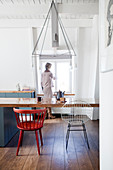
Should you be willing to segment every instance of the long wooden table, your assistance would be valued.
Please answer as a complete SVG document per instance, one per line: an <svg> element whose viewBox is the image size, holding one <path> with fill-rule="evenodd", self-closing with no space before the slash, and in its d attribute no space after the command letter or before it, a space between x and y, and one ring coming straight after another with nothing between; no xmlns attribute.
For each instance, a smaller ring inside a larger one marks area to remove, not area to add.
<svg viewBox="0 0 113 170"><path fill-rule="evenodd" d="M57 99L55 98L51 98L53 99L47 98L41 100L43 101L39 102L37 100L37 98L0 98L0 107L61 107L65 104L55 100ZM82 101L85 101L91 105L91 107L99 107L99 102L97 100L89 99L85 99ZM70 98L66 98L67 102L65 103L69 103L68 104L75 100L76 99L72 97Z"/></svg>

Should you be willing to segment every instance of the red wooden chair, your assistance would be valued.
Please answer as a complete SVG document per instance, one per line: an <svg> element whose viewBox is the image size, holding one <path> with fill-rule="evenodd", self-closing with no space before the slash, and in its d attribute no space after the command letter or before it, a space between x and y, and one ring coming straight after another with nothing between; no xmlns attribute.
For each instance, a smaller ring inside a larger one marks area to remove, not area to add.
<svg viewBox="0 0 113 170"><path fill-rule="evenodd" d="M41 147L43 145L42 136L41 129L43 126L43 124L46 112L46 109L29 110L25 110L17 109L13 108L15 115L17 123L17 128L21 129L20 130L20 132L19 139L17 149L16 156L18 156L19 149L20 145L22 142L24 131L35 131L36 140L37 144L38 154L40 155L39 141L37 131L38 129L39 131L41 143Z"/></svg>

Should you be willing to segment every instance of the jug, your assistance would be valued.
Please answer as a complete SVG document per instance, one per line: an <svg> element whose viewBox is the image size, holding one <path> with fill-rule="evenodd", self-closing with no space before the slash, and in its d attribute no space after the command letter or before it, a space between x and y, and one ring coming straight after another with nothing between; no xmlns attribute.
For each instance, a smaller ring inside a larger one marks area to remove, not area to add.
<svg viewBox="0 0 113 170"><path fill-rule="evenodd" d="M56 92L56 99L59 100L61 100L59 99L64 97L65 90L64 92L63 92L59 90L60 91Z"/></svg>

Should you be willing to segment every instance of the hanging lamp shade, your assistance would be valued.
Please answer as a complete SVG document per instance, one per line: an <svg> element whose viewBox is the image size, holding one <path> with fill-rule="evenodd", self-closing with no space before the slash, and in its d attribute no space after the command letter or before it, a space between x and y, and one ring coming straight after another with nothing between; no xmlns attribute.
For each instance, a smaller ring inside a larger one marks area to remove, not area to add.
<svg viewBox="0 0 113 170"><path fill-rule="evenodd" d="M35 45L32 54L32 56L37 57L35 56L40 56L44 58L45 57L49 59L51 56L53 57L66 59L69 58L70 58L71 60L72 56L76 56L75 50L74 49L72 45L70 40L69 39L68 34L66 32L65 28L59 15L58 16L58 11L56 5L54 1L52 1L49 9L44 22L41 30ZM51 17L52 25L52 44L51 46L54 50L51 52L44 51L44 45L47 34L49 23ZM65 43L66 49L67 50L58 50L59 45L60 47L59 40L59 33L58 26L60 29ZM43 33L43 39L42 43L41 48L37 50L37 48L39 44L41 38ZM52 17L51 15L52 13Z"/></svg>

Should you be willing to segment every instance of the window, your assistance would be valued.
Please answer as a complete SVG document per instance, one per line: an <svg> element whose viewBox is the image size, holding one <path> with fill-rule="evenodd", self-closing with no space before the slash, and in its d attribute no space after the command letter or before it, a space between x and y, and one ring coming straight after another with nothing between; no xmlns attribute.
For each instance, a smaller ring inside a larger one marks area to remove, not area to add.
<svg viewBox="0 0 113 170"><path fill-rule="evenodd" d="M57 71L56 72L57 80L56 83L57 81L56 85L57 83L56 87L58 92L59 89L67 92L71 92L70 85L70 72L69 67L70 69L70 65L69 61L65 61L61 62L57 62L56 65Z"/></svg>
<svg viewBox="0 0 113 170"><path fill-rule="evenodd" d="M67 93L71 93L72 89L71 91L71 86L72 82L70 68L70 60L68 59L62 59L58 60L59 59L55 60L40 60L40 64L41 68L40 66L41 70L40 69L41 73L45 70L45 65L48 61L49 62L52 64L51 71L55 77L56 78L55 82L53 79L53 85L54 87L52 88L53 92L58 91L58 90L65 91ZM42 92L41 90L40 92Z"/></svg>

